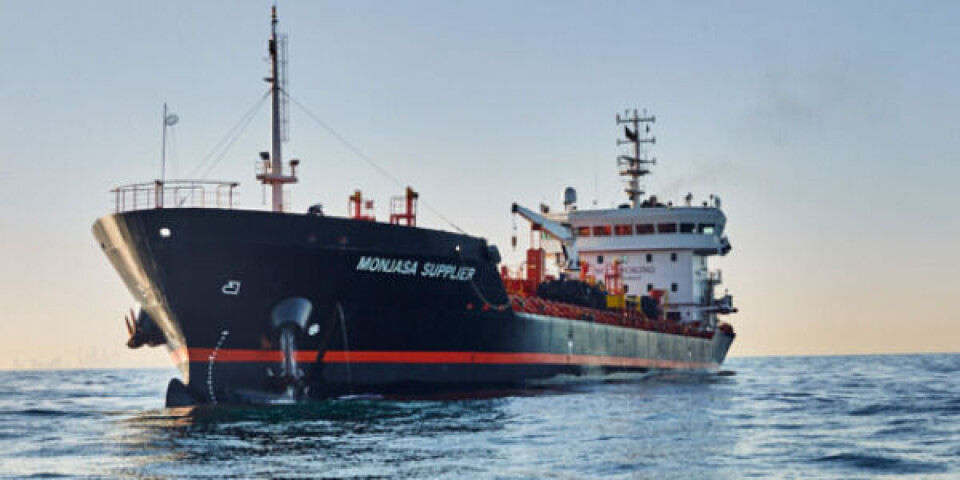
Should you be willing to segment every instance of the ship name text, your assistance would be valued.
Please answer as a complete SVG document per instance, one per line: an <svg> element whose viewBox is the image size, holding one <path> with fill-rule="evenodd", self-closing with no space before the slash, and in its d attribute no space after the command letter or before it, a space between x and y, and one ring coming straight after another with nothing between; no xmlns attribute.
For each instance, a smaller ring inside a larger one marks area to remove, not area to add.
<svg viewBox="0 0 960 480"><path fill-rule="evenodd" d="M476 272L476 268L453 264L426 262L422 264L417 260L397 258L362 256L357 263L355 270L364 272L381 273L409 276L419 276L427 278L457 281L471 281Z"/></svg>
<svg viewBox="0 0 960 480"><path fill-rule="evenodd" d="M628 266L620 268L624 278L636 278L641 277L645 275L651 275L656 273L655 267L651 266Z"/></svg>

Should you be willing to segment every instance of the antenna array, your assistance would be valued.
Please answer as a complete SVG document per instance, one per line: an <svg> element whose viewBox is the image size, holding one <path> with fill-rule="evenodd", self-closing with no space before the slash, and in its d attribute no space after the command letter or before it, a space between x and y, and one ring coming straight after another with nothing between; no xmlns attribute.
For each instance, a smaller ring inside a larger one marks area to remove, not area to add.
<svg viewBox="0 0 960 480"><path fill-rule="evenodd" d="M648 115L645 109L641 117L635 108L632 112L625 110L622 118L618 113L615 121L619 125L623 124L625 140L617 139L617 146L633 145L632 155L619 155L617 161L622 176L629 177L628 185L625 190L634 208L639 207L641 198L645 192L640 189L639 178L650 173L650 169L646 165L656 165L656 159L647 157L646 149L642 148L642 144L656 144L656 138L650 133L652 124L656 121L655 116ZM629 129L632 124L633 130Z"/></svg>

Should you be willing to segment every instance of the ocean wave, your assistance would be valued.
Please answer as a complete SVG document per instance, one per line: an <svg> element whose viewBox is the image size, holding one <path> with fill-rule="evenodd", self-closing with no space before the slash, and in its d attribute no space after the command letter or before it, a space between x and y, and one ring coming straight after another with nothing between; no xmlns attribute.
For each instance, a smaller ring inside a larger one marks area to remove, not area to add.
<svg viewBox="0 0 960 480"><path fill-rule="evenodd" d="M0 415L8 415L12 416L21 415L29 417L85 417L98 416L101 414L83 411L71 410L59 410L40 408L29 408L27 409L7 411L0 412Z"/></svg>
<svg viewBox="0 0 960 480"><path fill-rule="evenodd" d="M859 470L864 470L879 473L912 474L935 473L946 472L946 467L935 463L910 460L889 456L875 455L860 453L841 453L817 458L815 462L834 464Z"/></svg>
<svg viewBox="0 0 960 480"><path fill-rule="evenodd" d="M804 478L947 477L960 470L960 450L955 437L960 428L960 383L947 379L931 380L927 366L941 373L960 365L960 354L927 359L923 356L750 359L734 358L728 366L738 374L725 378L656 376L523 389L460 397L330 399L309 404L267 407L217 406L177 409L162 409L163 391L170 371L110 371L112 387L99 394L104 371L32 372L28 383L9 372L0 372L0 382L8 392L0 398L0 478L58 478L64 473L96 478L295 477L322 475L329 477L596 478Z"/></svg>
<svg viewBox="0 0 960 480"><path fill-rule="evenodd" d="M853 409L847 413L852 416L897 416L904 415L908 416L923 415L931 415L954 414L960 412L960 405L952 405L947 402L940 404L925 404L924 402L914 403L904 403L898 398L896 402L888 403L877 403Z"/></svg>

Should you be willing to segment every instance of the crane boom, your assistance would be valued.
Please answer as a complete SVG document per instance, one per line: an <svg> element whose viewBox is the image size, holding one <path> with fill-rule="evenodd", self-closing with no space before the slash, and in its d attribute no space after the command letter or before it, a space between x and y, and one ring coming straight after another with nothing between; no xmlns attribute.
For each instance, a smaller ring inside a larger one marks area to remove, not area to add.
<svg viewBox="0 0 960 480"><path fill-rule="evenodd" d="M549 219L529 209L519 205L513 202L511 210L513 214L518 214L540 228L550 236L560 241L566 259L564 267L565 270L579 270L579 255L575 243L575 238L572 230L568 227L558 222Z"/></svg>

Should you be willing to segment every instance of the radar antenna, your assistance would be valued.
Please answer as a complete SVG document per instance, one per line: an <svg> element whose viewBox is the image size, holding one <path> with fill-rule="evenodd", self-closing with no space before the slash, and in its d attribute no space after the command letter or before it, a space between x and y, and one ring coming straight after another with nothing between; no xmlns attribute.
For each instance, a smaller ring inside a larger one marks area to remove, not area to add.
<svg viewBox="0 0 960 480"><path fill-rule="evenodd" d="M625 190L634 209L638 207L645 192L640 188L639 178L651 172L647 165L656 165L656 159L647 157L647 152L643 144L655 144L656 138L650 134L651 129L650 125L656 122L655 117L647 114L645 108L641 117L635 108L632 112L625 110L623 116L617 113L616 120L617 125L623 124L625 140L617 139L617 146L633 145L632 155L618 155L617 162L622 176L629 177L628 185Z"/></svg>

